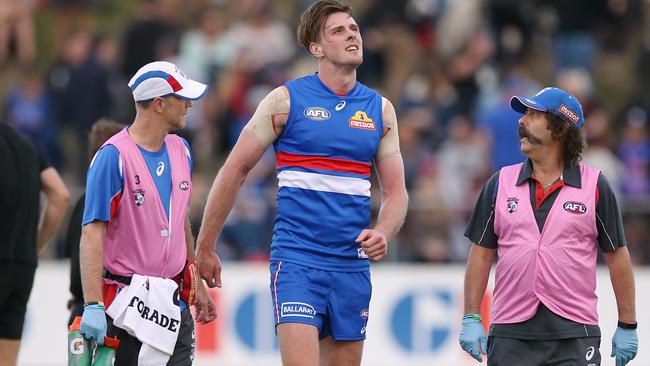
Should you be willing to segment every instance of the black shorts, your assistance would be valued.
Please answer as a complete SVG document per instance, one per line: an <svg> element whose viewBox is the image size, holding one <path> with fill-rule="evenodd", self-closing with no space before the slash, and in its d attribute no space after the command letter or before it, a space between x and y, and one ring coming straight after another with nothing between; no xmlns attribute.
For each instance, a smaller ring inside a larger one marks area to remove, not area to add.
<svg viewBox="0 0 650 366"><path fill-rule="evenodd" d="M184 366L191 365L194 359L195 343L195 339L194 322L189 308L185 308L181 313L181 324L173 355L170 358L167 364L169 366ZM107 315L107 321L108 325L107 334L110 338L117 336L120 342L116 355L114 366L137 366L139 353L142 343L136 338L130 335L124 330L113 325L111 318Z"/></svg>
<svg viewBox="0 0 650 366"><path fill-rule="evenodd" d="M0 271L0 338L4 339L19 340L21 339L25 317L27 303L29 299L33 284L34 278L35 268L20 266L3 265Z"/></svg>
<svg viewBox="0 0 650 366"><path fill-rule="evenodd" d="M601 337L586 337L555 340L526 340L489 336L487 347L488 366L544 366L548 365L559 366L599 366L601 362L601 355L599 351Z"/></svg>

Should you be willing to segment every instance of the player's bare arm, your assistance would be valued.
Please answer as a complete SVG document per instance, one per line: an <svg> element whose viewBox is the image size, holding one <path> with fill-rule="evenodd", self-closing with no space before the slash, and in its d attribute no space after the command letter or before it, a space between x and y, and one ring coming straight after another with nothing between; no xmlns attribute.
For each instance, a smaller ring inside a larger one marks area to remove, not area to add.
<svg viewBox="0 0 650 366"><path fill-rule="evenodd" d="M401 227L405 219L408 203L408 196L405 185L403 162L399 147L396 113L392 103L384 98L383 118L384 122L384 135L381 139L376 157L376 166L382 194L382 201L376 226L372 229L366 229L361 232L356 240L371 260L381 260L387 253L387 243L397 232Z"/></svg>
<svg viewBox="0 0 650 366"><path fill-rule="evenodd" d="M266 96L261 102L253 116L242 132L231 153L215 178L207 200L202 222L197 241L197 265L201 279L205 280L209 287L221 287L221 264L215 250L216 240L223 227L226 218L234 204L237 193L250 171L258 162L266 150L283 130L289 111L289 96L285 87L278 87Z"/></svg>

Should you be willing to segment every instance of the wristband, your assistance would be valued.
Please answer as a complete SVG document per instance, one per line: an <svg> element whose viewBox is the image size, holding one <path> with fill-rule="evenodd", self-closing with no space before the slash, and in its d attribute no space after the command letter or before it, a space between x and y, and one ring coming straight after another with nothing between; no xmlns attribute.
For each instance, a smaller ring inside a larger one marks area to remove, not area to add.
<svg viewBox="0 0 650 366"><path fill-rule="evenodd" d="M626 323L619 321L618 322L618 327L619 327L623 329L637 329L637 323L632 324Z"/></svg>
<svg viewBox="0 0 650 366"><path fill-rule="evenodd" d="M99 305L103 307L104 307L104 303L101 301L95 301L91 302L88 302L84 303L84 308L91 305Z"/></svg>
<svg viewBox="0 0 650 366"><path fill-rule="evenodd" d="M480 314L472 313L468 314L466 314L463 316L463 320L469 319L477 321L481 321L482 320Z"/></svg>

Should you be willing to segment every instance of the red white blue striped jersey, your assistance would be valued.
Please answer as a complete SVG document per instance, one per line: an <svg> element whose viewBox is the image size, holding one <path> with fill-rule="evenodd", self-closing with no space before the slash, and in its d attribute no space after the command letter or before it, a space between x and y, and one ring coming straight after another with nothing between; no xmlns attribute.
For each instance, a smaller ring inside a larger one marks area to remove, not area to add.
<svg viewBox="0 0 650 366"><path fill-rule="evenodd" d="M345 96L335 95L315 74L285 83L290 95L290 111L283 131L274 144L276 156L279 185L277 200L277 210L271 249L271 259L297 263L316 268L339 271L368 271L369 263L367 257L355 240L362 230L369 227L371 218L370 205L370 179L373 160L383 133L382 108L382 96L375 91L357 82L354 88Z"/></svg>

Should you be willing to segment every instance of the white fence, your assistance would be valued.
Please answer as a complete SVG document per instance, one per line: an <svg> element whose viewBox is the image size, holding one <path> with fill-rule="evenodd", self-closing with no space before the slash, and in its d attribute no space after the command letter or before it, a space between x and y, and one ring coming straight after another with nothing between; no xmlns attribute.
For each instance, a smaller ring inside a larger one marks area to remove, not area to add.
<svg viewBox="0 0 650 366"><path fill-rule="evenodd" d="M478 365L458 347L458 336L462 314L462 296L463 266L456 266L383 264L374 266L372 271L373 293L363 361L362 365L383 366L451 366ZM273 329L273 317L271 300L268 288L269 279L268 266L226 263L223 274L224 288L213 294L217 300L219 315L218 321L197 328L197 359L194 365L245 366L280 365L277 341ZM67 262L42 262L38 270L28 309L19 365L62 365L66 363L66 333L69 266ZM650 268L636 269L637 302L640 348L639 354L629 365L650 365L650 314L647 310L650 306ZM610 357L611 341L617 318L616 307L607 269L603 266L598 273L598 288L600 323L603 336L601 351L604 365L615 365Z"/></svg>

